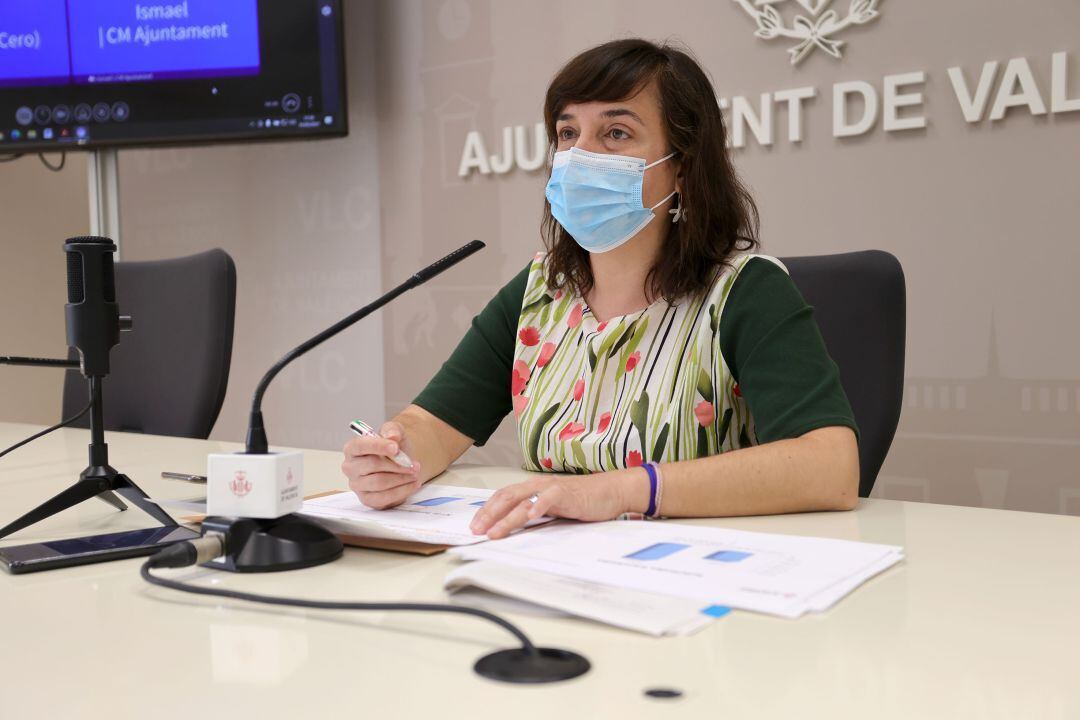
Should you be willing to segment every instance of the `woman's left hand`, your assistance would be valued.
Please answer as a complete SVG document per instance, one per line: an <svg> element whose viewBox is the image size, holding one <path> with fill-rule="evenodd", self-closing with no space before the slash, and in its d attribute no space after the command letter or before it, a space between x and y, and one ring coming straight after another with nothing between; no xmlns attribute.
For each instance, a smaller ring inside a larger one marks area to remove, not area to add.
<svg viewBox="0 0 1080 720"><path fill-rule="evenodd" d="M530 521L545 515L588 521L610 520L629 510L627 499L636 475L641 474L640 483L647 487L648 481L645 473L635 473L632 469L587 475L559 475L543 477L511 485L497 490L474 517L469 527L474 534L485 534L492 539L503 538ZM528 501L533 494L539 496L535 503Z"/></svg>

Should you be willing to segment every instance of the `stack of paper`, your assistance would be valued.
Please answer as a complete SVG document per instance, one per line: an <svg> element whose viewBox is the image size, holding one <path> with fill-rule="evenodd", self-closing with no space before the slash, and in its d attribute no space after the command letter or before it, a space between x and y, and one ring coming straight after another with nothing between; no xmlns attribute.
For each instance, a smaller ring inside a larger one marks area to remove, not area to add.
<svg viewBox="0 0 1080 720"><path fill-rule="evenodd" d="M440 545L466 545L487 540L486 536L473 534L468 526L476 512L495 491L488 489L458 487L443 485L426 485L401 505L385 510L376 510L363 505L353 492L343 492L305 500L299 513L309 517L333 532L375 538L410 541ZM529 526L548 522L553 518L545 517L529 522Z"/></svg>
<svg viewBox="0 0 1080 720"><path fill-rule="evenodd" d="M731 607L791 618L827 609L871 577L903 559L901 547L831 539L747 532L721 528L684 525L671 522L608 522L585 524L562 524L497 541L450 551L463 559L488 561L516 568L607 586L609 592L634 591L693 601L698 608ZM456 585L468 581L468 565L451 575ZM575 613L563 597L560 609ZM534 593L529 599L545 605L544 599ZM498 592L514 593L504 582ZM595 617L618 625L611 618Z"/></svg>
<svg viewBox="0 0 1080 720"><path fill-rule="evenodd" d="M496 611L509 609L521 612L536 612L536 606L656 636L675 635L690 635L731 611L728 607L706 604L696 600L617 587L490 561L469 562L455 569L446 579L444 587L462 603ZM523 607L493 607L478 594L472 593L476 589L515 599L527 605Z"/></svg>

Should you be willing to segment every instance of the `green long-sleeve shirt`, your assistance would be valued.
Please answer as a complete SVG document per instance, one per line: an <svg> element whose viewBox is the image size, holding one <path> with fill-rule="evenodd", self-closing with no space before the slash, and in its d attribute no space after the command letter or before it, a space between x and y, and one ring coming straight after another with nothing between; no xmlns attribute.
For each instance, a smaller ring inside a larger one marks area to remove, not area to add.
<svg viewBox="0 0 1080 720"><path fill-rule="evenodd" d="M857 429L852 410L842 387L837 366L829 356L809 306L784 270L767 260L752 257L736 279L720 319L718 329L721 351L754 419L758 443L796 437L817 428L839 425ZM512 408L511 382L516 333L528 276L528 266L503 287L474 320L458 347L413 402L437 416L482 446Z"/></svg>

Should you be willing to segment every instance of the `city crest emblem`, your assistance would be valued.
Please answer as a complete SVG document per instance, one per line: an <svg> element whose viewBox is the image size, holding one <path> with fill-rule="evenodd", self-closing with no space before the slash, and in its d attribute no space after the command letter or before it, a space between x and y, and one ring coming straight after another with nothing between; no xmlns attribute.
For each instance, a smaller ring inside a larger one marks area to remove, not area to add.
<svg viewBox="0 0 1080 720"><path fill-rule="evenodd" d="M791 0L734 0L757 24L756 37L766 40L786 38L799 42L788 49L791 64L798 64L814 50L819 49L839 60L842 56L841 48L845 43L841 40L837 40L832 37L853 26L869 23L881 15L876 8L878 0L851 0L847 13L843 18L835 9L828 8L834 0L792 0L808 14L797 13L789 26L775 6L790 4Z"/></svg>
<svg viewBox="0 0 1080 720"><path fill-rule="evenodd" d="M252 488L252 484L246 477L246 472L242 470L238 470L234 472L234 477L230 484L230 490L238 497L243 497L249 493Z"/></svg>

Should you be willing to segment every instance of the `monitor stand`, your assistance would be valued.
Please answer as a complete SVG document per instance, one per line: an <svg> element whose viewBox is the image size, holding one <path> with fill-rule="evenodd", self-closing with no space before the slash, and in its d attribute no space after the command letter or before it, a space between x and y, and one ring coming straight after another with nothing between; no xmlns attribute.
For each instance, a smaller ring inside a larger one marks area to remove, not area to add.
<svg viewBox="0 0 1080 720"><path fill-rule="evenodd" d="M121 250L118 163L118 151L114 148L97 149L89 154L87 166L88 170L88 187L90 234L95 236L112 238L117 247L115 258L120 260Z"/></svg>

